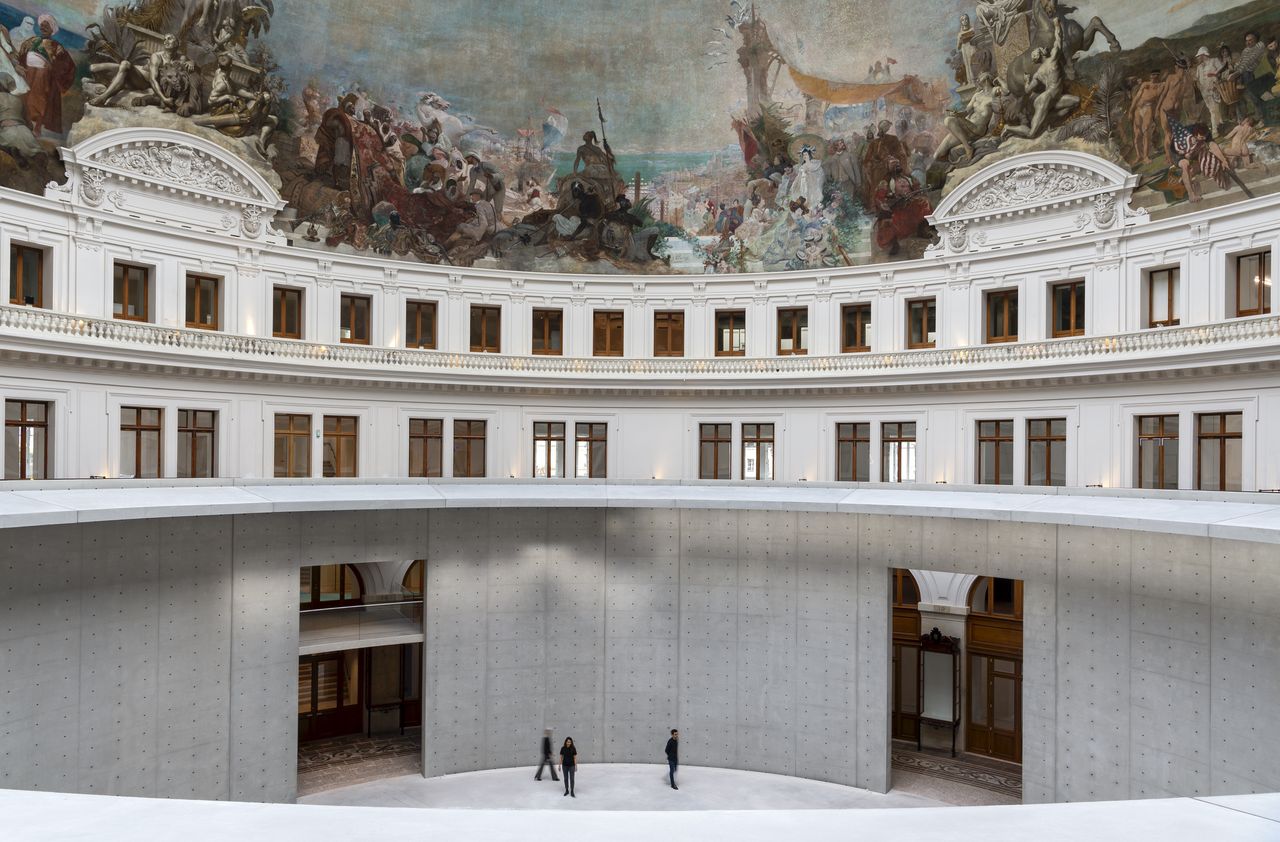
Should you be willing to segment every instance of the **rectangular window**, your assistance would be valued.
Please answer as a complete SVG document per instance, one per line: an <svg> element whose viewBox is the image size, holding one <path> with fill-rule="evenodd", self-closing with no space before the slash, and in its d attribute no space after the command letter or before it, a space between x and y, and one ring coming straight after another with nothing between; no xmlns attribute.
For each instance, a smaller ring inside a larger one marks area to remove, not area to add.
<svg viewBox="0 0 1280 842"><path fill-rule="evenodd" d="M986 342L991 343L1016 342L1018 338L1018 294L1016 290L1002 290L988 293L986 297Z"/></svg>
<svg viewBox="0 0 1280 842"><path fill-rule="evenodd" d="M19 244L10 244L9 300L10 304L44 307L44 261L45 253L43 249Z"/></svg>
<svg viewBox="0 0 1280 842"><path fill-rule="evenodd" d="M799 308L780 308L777 312L778 335L777 350L777 355L803 355L808 353L808 307Z"/></svg>
<svg viewBox="0 0 1280 842"><path fill-rule="evenodd" d="M699 445L700 479L731 479L731 458L732 424L713 424L700 424Z"/></svg>
<svg viewBox="0 0 1280 842"><path fill-rule="evenodd" d="M1034 419L1027 421L1027 486L1066 486L1066 418Z"/></svg>
<svg viewBox="0 0 1280 842"><path fill-rule="evenodd" d="M916 422L887 422L882 424L881 445L881 482L916 482Z"/></svg>
<svg viewBox="0 0 1280 842"><path fill-rule="evenodd" d="M484 478L486 471L486 420L455 420L453 427L453 450L454 456L453 477Z"/></svg>
<svg viewBox="0 0 1280 842"><path fill-rule="evenodd" d="M1271 253L1268 251L1236 257L1236 316L1240 317L1266 314L1271 312L1271 279L1270 275Z"/></svg>
<svg viewBox="0 0 1280 842"><path fill-rule="evenodd" d="M855 352L870 352L871 322L871 303L861 303L859 304L847 304L842 306L842 352L848 353Z"/></svg>
<svg viewBox="0 0 1280 842"><path fill-rule="evenodd" d="M870 423L836 423L836 480L843 482L869 482Z"/></svg>
<svg viewBox="0 0 1280 842"><path fill-rule="evenodd" d="M1052 337L1080 336L1085 334L1085 281L1074 281L1052 285Z"/></svg>
<svg viewBox="0 0 1280 842"><path fill-rule="evenodd" d="M439 419L411 419L409 423L409 477L443 477L443 421Z"/></svg>
<svg viewBox="0 0 1280 842"><path fill-rule="evenodd" d="M1200 490L1229 491L1242 491L1242 413L1205 413L1196 416L1197 438L1197 469L1196 488Z"/></svg>
<svg viewBox="0 0 1280 842"><path fill-rule="evenodd" d="M157 478L162 476L162 432L163 410L158 408L122 407L120 429L120 477L125 478Z"/></svg>
<svg viewBox="0 0 1280 842"><path fill-rule="evenodd" d="M345 294L340 298L340 342L348 344L360 344L367 345L370 341L370 314L371 302L369 297Z"/></svg>
<svg viewBox="0 0 1280 842"><path fill-rule="evenodd" d="M620 311L593 311L593 355L598 356L609 356L618 357L623 356L624 324L624 314Z"/></svg>
<svg viewBox="0 0 1280 842"><path fill-rule="evenodd" d="M742 478L754 480L773 480L775 473L775 453L774 424L743 423L742 428Z"/></svg>
<svg viewBox="0 0 1280 842"><path fill-rule="evenodd" d="M215 277L189 274L186 277L186 308L185 319L187 327L208 330L219 330L219 279Z"/></svg>
<svg viewBox="0 0 1280 842"><path fill-rule="evenodd" d="M1158 415L1154 416L1141 416L1137 418L1137 487L1147 489L1178 489L1178 437L1179 415Z"/></svg>
<svg viewBox="0 0 1280 842"><path fill-rule="evenodd" d="M322 476L327 477L354 477L358 476L357 465L358 437L358 418L347 416L323 416Z"/></svg>
<svg viewBox="0 0 1280 842"><path fill-rule="evenodd" d="M141 321L150 321L148 303L150 270L145 267L116 263L114 267L113 304L113 316L118 319Z"/></svg>
<svg viewBox="0 0 1280 842"><path fill-rule="evenodd" d="M558 309L533 309L532 314L532 353L536 355L563 355L563 311Z"/></svg>
<svg viewBox="0 0 1280 842"><path fill-rule="evenodd" d="M576 424L575 458L576 476L580 478L605 478L607 474L607 424L599 422L581 422Z"/></svg>
<svg viewBox="0 0 1280 842"><path fill-rule="evenodd" d="M437 348L437 306L435 302L409 301L406 305L405 345L409 348L432 349Z"/></svg>
<svg viewBox="0 0 1280 842"><path fill-rule="evenodd" d="M534 456L533 477L538 478L563 478L565 466L565 424L560 422L533 422L533 444Z"/></svg>
<svg viewBox="0 0 1280 842"><path fill-rule="evenodd" d="M1152 328L1179 324L1176 308L1176 297L1180 271L1177 267L1152 271L1147 274L1147 291L1148 295L1147 326Z"/></svg>
<svg viewBox="0 0 1280 842"><path fill-rule="evenodd" d="M745 356L745 349L746 328L745 326L746 314L744 310L720 310L715 312L715 356Z"/></svg>
<svg viewBox="0 0 1280 842"><path fill-rule="evenodd" d="M978 421L977 426L977 472L976 483L983 484L1012 485L1013 453L1013 431L1014 423L1011 419L997 421Z"/></svg>
<svg viewBox="0 0 1280 842"><path fill-rule="evenodd" d="M43 402L16 400L5 400L5 426L4 479L9 480L41 480L49 478L48 473L49 432L48 423L50 404Z"/></svg>
<svg viewBox="0 0 1280 842"><path fill-rule="evenodd" d="M179 409L177 413L178 421L178 452L177 476L181 478L211 478L216 476L216 458L217 412L206 410L193 410Z"/></svg>
<svg viewBox="0 0 1280 842"><path fill-rule="evenodd" d="M663 311L654 313L654 357L684 357L684 311Z"/></svg>
<svg viewBox="0 0 1280 842"><path fill-rule="evenodd" d="M907 348L912 349L932 348L936 347L936 298L927 298L907 302Z"/></svg>
<svg viewBox="0 0 1280 842"><path fill-rule="evenodd" d="M280 478L306 478L311 476L311 416L299 414L276 414L274 420L274 476Z"/></svg>
<svg viewBox="0 0 1280 842"><path fill-rule="evenodd" d="M500 353L500 331L501 307L472 305L470 309L470 351L481 353Z"/></svg>
<svg viewBox="0 0 1280 842"><path fill-rule="evenodd" d="M279 338L302 339L302 316L303 290L278 286L273 288L273 337Z"/></svg>

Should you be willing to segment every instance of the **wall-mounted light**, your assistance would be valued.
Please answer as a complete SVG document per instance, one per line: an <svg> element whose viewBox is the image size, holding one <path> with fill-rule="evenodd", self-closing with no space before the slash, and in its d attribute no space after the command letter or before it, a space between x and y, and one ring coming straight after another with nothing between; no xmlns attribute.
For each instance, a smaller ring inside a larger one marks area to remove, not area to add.
<svg viewBox="0 0 1280 842"><path fill-rule="evenodd" d="M1093 484L1086 484L1085 488L1104 488L1104 485L1100 483Z"/></svg>

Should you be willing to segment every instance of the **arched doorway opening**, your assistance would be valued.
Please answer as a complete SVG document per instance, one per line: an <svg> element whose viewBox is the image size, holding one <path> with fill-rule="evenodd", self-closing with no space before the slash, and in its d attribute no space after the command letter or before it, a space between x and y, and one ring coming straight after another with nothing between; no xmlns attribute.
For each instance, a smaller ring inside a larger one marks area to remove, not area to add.
<svg viewBox="0 0 1280 842"><path fill-rule="evenodd" d="M891 718L891 734L894 739L915 741L919 734L918 681L921 619L918 607L920 596L919 586L911 572L905 569L895 569L891 571L892 625L892 667L893 702Z"/></svg>
<svg viewBox="0 0 1280 842"><path fill-rule="evenodd" d="M968 594L969 613L966 621L967 679L965 742L967 751L1021 764L1022 734L1022 670L1023 582L1016 580L985 576L976 578Z"/></svg>

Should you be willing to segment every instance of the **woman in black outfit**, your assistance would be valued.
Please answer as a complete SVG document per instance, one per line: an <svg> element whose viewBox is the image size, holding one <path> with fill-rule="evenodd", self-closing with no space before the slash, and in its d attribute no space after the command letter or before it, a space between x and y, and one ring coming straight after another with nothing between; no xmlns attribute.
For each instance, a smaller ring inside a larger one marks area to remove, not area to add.
<svg viewBox="0 0 1280 842"><path fill-rule="evenodd" d="M565 785L564 795L576 797L573 791L575 782L576 764L576 750L572 738L566 738L560 751L561 769Z"/></svg>

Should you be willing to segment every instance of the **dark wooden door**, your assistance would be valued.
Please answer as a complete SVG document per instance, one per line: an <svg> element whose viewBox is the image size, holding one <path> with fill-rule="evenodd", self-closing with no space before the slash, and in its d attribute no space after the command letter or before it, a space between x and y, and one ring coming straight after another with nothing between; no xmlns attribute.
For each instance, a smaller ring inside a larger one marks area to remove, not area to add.
<svg viewBox="0 0 1280 842"><path fill-rule="evenodd" d="M892 738L915 741L919 732L918 690L920 650L918 645L895 643L893 647L893 691Z"/></svg>
<svg viewBox="0 0 1280 842"><path fill-rule="evenodd" d="M968 719L966 731L966 749L971 752L983 754L1017 763L1021 763L1021 659L1006 655L997 655L971 652L969 658L968 693Z"/></svg>
<svg viewBox="0 0 1280 842"><path fill-rule="evenodd" d="M362 690L360 676L363 653L359 650L304 656L299 657L299 692L298 705L300 742L329 738L362 732L364 727Z"/></svg>

